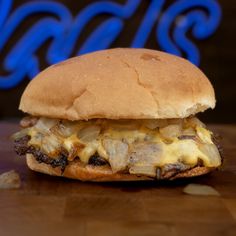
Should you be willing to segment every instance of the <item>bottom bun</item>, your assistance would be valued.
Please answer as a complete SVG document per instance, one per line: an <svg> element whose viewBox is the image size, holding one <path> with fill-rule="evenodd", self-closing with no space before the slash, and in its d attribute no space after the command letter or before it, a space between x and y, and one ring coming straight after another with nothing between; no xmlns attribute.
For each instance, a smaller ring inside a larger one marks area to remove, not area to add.
<svg viewBox="0 0 236 236"><path fill-rule="evenodd" d="M113 173L110 167L106 166L100 166L84 165L79 161L74 161L68 165L63 173L61 172L61 168L59 167L54 168L47 164L43 163L38 163L32 154L27 154L26 157L27 165L31 170L55 176L59 176L73 179L77 179L83 181L93 181L97 182L102 181L128 181L151 180L155 180L154 178L146 176L140 176L131 174ZM215 168L202 167L198 166L191 169L180 172L176 172L176 174L170 174L172 176L164 175L159 179L168 179L172 180L178 178L182 178L198 176L206 174L215 169Z"/></svg>

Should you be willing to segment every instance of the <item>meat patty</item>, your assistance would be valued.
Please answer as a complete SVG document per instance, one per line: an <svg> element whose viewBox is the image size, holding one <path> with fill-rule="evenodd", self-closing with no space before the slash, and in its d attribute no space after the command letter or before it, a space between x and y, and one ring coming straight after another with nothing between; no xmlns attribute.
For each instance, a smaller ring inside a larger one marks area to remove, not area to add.
<svg viewBox="0 0 236 236"><path fill-rule="evenodd" d="M30 137L31 136L27 135L23 137L18 139L14 140L14 149L17 154L21 156L21 155L25 155L27 152L29 148L28 143L30 139Z"/></svg>
<svg viewBox="0 0 236 236"><path fill-rule="evenodd" d="M63 172L68 164L67 156L69 155L62 152L61 152L57 158L55 159L50 158L50 157L43 153L39 150L33 148L33 150L27 153L29 153L33 154L33 155L39 163L43 163L51 165L53 168L57 167L61 167L61 171ZM32 148L33 147L29 148L32 149Z"/></svg>
<svg viewBox="0 0 236 236"><path fill-rule="evenodd" d="M65 168L68 164L68 153L66 150L62 149L57 158L52 158L47 155L40 150L40 149L33 146L28 145L29 139L30 141L30 137L31 136L27 135L23 137L14 141L14 148L16 153L21 156L27 154L32 154L39 163L43 163L51 165L54 169L56 167L60 167L63 172ZM107 161L96 153L96 154L90 157L89 161L89 165L99 166L108 164Z"/></svg>
<svg viewBox="0 0 236 236"><path fill-rule="evenodd" d="M95 153L95 155L91 156L89 160L88 164L96 166L100 166L108 164L106 160L98 155L98 153Z"/></svg>
<svg viewBox="0 0 236 236"><path fill-rule="evenodd" d="M21 156L27 154L32 154L36 159L39 163L43 163L42 162L50 165L55 168L56 167L61 167L61 170L64 171L64 170L67 164L68 166L68 161L67 159L68 155L67 151L63 150L60 153L57 158L52 158L47 155L44 153L38 148L31 146L28 145L29 139L30 141L30 136L28 135L25 136L19 139L15 140L14 144L14 148L17 154Z"/></svg>

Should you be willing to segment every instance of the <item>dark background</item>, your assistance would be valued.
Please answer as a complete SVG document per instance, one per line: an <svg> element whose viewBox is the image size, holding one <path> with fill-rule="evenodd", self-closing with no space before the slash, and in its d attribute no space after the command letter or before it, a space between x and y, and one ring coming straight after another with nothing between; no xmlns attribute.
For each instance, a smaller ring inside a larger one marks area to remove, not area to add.
<svg viewBox="0 0 236 236"><path fill-rule="evenodd" d="M215 123L235 123L236 111L236 84L235 73L234 71L236 66L235 55L236 50L235 46L236 40L236 5L234 0L220 0L219 2L221 6L223 14L222 20L220 25L216 32L210 38L196 42L201 54L201 62L200 67L209 78L211 81L216 91L217 105L214 110L210 110L199 116L205 121ZM21 94L30 80L26 77L16 88L8 90L0 90L0 119L10 119L24 115L17 110ZM135 33L146 11L150 1L143 0L141 4L133 17L125 22L125 27L122 33L112 45L112 47L129 47ZM13 36L0 54L0 61L2 61L10 48L14 45L24 32L36 22L46 15L42 14L38 14L31 17L25 22L15 31ZM102 15L97 17L83 30L82 35L78 40L76 47L77 51L79 47L93 29L95 29L98 24L110 16ZM77 1L71 0L61 0L60 2L67 6L74 16L86 5L93 2L92 0ZM45 69L48 65L44 58L48 47L50 44L50 40L42 47L38 50L37 55L40 59L40 69ZM147 48L159 49L155 34L155 27L153 27L153 31L150 36L148 41L145 46ZM27 1L14 0L14 2L12 11L20 5ZM165 8L175 1L166 0ZM1 67L1 75L7 74ZM124 3L127 1L118 0L115 2Z"/></svg>

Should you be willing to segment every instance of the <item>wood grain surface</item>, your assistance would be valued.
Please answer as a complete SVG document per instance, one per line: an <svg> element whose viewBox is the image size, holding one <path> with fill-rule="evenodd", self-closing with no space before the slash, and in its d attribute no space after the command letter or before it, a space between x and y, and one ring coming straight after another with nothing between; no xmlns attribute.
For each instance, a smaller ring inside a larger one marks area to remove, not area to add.
<svg viewBox="0 0 236 236"><path fill-rule="evenodd" d="M17 123L2 123L0 125L0 173L14 169L20 174L22 185L20 189L12 190L0 190L0 235L102 235L172 235L225 235L236 235L236 132L236 126L228 125L211 125L210 128L223 137L222 143L224 150L225 160L224 167L220 170L209 175L188 180L183 180L171 182L99 183L89 183L48 176L30 171L25 164L25 158L16 156L13 151L12 142L8 137L19 128ZM207 184L215 188L222 195L219 197L186 195L181 191L189 183Z"/></svg>

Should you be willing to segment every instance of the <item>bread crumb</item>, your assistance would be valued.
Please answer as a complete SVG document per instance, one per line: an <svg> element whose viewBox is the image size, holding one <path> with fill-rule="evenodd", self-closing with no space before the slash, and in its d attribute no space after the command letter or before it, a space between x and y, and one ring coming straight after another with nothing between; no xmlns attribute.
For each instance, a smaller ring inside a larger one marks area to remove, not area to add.
<svg viewBox="0 0 236 236"><path fill-rule="evenodd" d="M188 184L183 190L184 193L192 195L213 196L220 196L219 192L217 191L212 187L207 185L197 184Z"/></svg>
<svg viewBox="0 0 236 236"><path fill-rule="evenodd" d="M15 170L12 170L1 174L0 177L0 189L13 189L20 188L21 184L20 176L19 175Z"/></svg>

